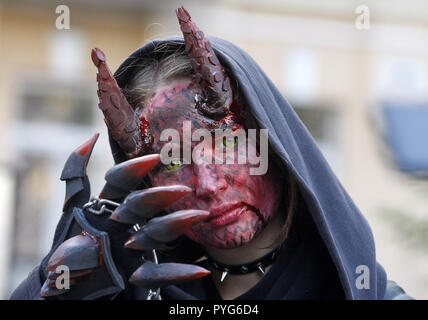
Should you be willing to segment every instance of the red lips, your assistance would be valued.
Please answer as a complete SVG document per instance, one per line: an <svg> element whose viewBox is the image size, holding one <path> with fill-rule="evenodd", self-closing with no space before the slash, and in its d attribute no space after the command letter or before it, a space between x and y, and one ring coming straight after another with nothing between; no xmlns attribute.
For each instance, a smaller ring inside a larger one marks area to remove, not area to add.
<svg viewBox="0 0 428 320"><path fill-rule="evenodd" d="M257 213L253 210L253 206L247 204L241 201L242 202L237 202L223 205L216 207L210 209L210 214L204 222L216 226L221 226L229 224L235 222L244 214L249 211L254 211L255 215Z"/></svg>
<svg viewBox="0 0 428 320"><path fill-rule="evenodd" d="M210 214L208 217L207 221L211 219L222 215L241 206L246 205L244 202L240 201L240 202L233 203L221 205L221 206L211 208L210 210Z"/></svg>

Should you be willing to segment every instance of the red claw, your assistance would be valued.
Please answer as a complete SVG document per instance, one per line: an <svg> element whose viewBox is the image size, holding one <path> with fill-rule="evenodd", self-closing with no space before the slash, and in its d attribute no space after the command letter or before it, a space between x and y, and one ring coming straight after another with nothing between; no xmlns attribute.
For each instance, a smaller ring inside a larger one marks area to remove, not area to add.
<svg viewBox="0 0 428 320"><path fill-rule="evenodd" d="M145 225L141 231L143 231L150 237L155 240L165 242L169 242L176 239L196 224L206 219L209 215L209 211L199 210L182 210L176 212L152 219Z"/></svg>
<svg viewBox="0 0 428 320"><path fill-rule="evenodd" d="M99 133L95 133L93 137L78 147L75 151L77 153L81 155L82 156L87 156L88 160L92 152L94 146L99 136ZM88 153L89 150L89 155Z"/></svg>
<svg viewBox="0 0 428 320"><path fill-rule="evenodd" d="M140 230L132 235L125 244L125 247L133 249L146 250L162 248L162 245L178 238L188 230L195 224L204 220L209 216L209 212L201 210L182 210L157 218L151 220Z"/></svg>
<svg viewBox="0 0 428 320"><path fill-rule="evenodd" d="M155 264L151 262L146 262L133 273L129 280L132 284L146 288L158 288L182 282L198 279L210 274L211 272L201 267L195 265L175 263L167 263Z"/></svg>
<svg viewBox="0 0 428 320"><path fill-rule="evenodd" d="M47 281L47 284L49 288L57 288L57 286L56 279L52 280L48 278L46 281ZM72 285L76 283L76 279L71 279L70 277L69 281L69 285Z"/></svg>
<svg viewBox="0 0 428 320"><path fill-rule="evenodd" d="M160 241L155 240L148 236L141 229L140 231L132 235L124 245L126 248L138 250L144 250L161 249L165 247L165 243Z"/></svg>
<svg viewBox="0 0 428 320"><path fill-rule="evenodd" d="M192 189L185 186L177 185L175 186L166 186L149 188L141 191L136 191L130 194L125 200L112 214L110 218L118 222L133 224L141 222L142 219L151 218L166 208L179 199L192 192Z"/></svg>
<svg viewBox="0 0 428 320"><path fill-rule="evenodd" d="M87 165L96 142L99 136L99 133L96 133L88 140L75 149L70 155L67 160L61 175L61 180L69 180L75 178L82 178L85 174Z"/></svg>
<svg viewBox="0 0 428 320"><path fill-rule="evenodd" d="M41 289L40 294L43 297L47 297L56 296L64 293L68 291L67 289L59 289L50 287L49 284L50 283L49 279L46 279Z"/></svg>
<svg viewBox="0 0 428 320"><path fill-rule="evenodd" d="M89 269L96 268L102 263L99 245L95 238L84 232L63 242L55 251L48 261L47 270L52 272L56 272L56 268L61 265L64 265L68 267L70 271Z"/></svg>
<svg viewBox="0 0 428 320"><path fill-rule="evenodd" d="M81 277L92 273L94 272L94 269L84 269L86 270L71 271L69 275L70 279L75 278ZM56 280L62 273L58 273L49 271L48 274L48 279L52 280Z"/></svg>
<svg viewBox="0 0 428 320"><path fill-rule="evenodd" d="M137 158L126 161L119 164L107 171L105 178L107 182L116 187L125 190L134 190L141 184L142 180L146 175L153 167L157 165L160 160L160 154L152 154Z"/></svg>

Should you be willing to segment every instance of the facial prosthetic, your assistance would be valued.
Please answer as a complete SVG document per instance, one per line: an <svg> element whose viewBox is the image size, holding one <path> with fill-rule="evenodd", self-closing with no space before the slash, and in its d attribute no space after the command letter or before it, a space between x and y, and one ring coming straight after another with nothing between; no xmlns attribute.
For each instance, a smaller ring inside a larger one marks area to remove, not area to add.
<svg viewBox="0 0 428 320"><path fill-rule="evenodd" d="M104 113L106 122L113 136L129 158L148 153L159 153L165 143L160 138L162 131L169 128L177 129L183 140L182 131L185 120L192 124L192 131L203 128L208 130L227 129L233 131L246 128L242 114L243 104L232 92L231 82L209 42L191 19L185 8L179 8L176 12L184 38L185 49L190 59L192 71L189 79L176 80L158 89L155 96L139 105L134 111L115 82L106 65L104 56L98 48L93 51L92 58L99 71L97 78L99 85L100 108ZM194 227L186 233L191 239L204 245L213 246L220 248L234 248L250 242L268 223L278 208L281 186L271 164L266 175L249 175L249 164L225 164L201 163L183 164L181 159L173 163L157 167L148 174L154 187L179 184L190 187L194 192L167 208L169 212L186 208L202 209L210 212L208 219ZM256 148L249 142L248 147Z"/></svg>

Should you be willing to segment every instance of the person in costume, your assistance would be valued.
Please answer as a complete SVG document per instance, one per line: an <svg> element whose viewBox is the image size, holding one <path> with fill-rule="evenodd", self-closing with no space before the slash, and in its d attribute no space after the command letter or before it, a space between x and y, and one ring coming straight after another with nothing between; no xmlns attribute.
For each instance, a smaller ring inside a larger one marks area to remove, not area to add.
<svg viewBox="0 0 428 320"><path fill-rule="evenodd" d="M75 150L66 162L61 178L67 183L63 214L57 227L51 250L41 263L13 293L11 299L251 299L257 300L268 299L410 299L400 287L388 279L382 266L376 261L374 241L369 225L332 171L309 133L289 104L265 74L249 55L231 43L221 39L206 36L197 27L183 6L176 11L183 36L151 41L130 55L113 75L109 70L104 53L98 49L92 50L92 60L97 68L98 94L108 130L111 148L116 165L105 174L106 184L97 198L92 198L86 168L92 150L98 138L97 134ZM176 131L179 156L166 163L162 153L167 142L163 134ZM237 149L240 142L234 133L251 129L266 130L268 139L255 142L245 136L245 151ZM234 159L251 154L260 155L258 164L247 157L244 163L224 161L223 153L215 153L219 145L233 150ZM185 156L187 147L193 149L202 145L204 151L200 161ZM186 141L186 129L191 136L208 131L213 139ZM66 266L70 287L58 286L58 280L63 274L57 269ZM254 166L262 167L262 161L267 165L264 173L254 174ZM217 161L207 161L207 154Z"/></svg>

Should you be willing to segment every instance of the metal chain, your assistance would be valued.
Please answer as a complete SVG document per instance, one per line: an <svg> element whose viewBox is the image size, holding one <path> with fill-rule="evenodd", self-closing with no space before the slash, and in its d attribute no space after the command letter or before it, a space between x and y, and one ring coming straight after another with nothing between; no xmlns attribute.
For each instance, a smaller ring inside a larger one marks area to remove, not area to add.
<svg viewBox="0 0 428 320"><path fill-rule="evenodd" d="M105 199L93 198L90 201L83 206L83 209L97 215L101 215L102 213L107 212L111 213L115 210L108 209L106 205L110 205L116 208L119 207L120 204L116 202L109 200ZM98 208L100 209L94 209L94 207Z"/></svg>
<svg viewBox="0 0 428 320"><path fill-rule="evenodd" d="M120 203L105 199L100 199L94 197L87 203L83 206L83 210L87 210L87 211L97 215L100 215L106 212L112 213L115 210L108 209L106 206L107 204L116 208L120 206ZM146 300L162 300L160 293L160 287L155 290L151 289L150 288ZM157 255L155 250L152 250L153 256L153 262L156 264L160 263L158 261ZM136 232L142 228L138 224L134 224L133 228ZM94 209L98 207L100 209Z"/></svg>

